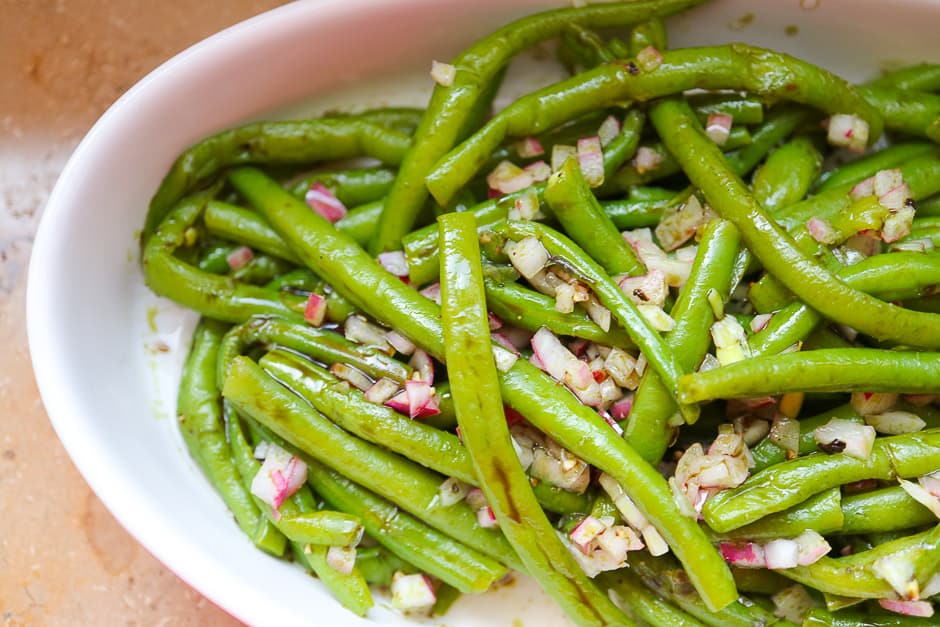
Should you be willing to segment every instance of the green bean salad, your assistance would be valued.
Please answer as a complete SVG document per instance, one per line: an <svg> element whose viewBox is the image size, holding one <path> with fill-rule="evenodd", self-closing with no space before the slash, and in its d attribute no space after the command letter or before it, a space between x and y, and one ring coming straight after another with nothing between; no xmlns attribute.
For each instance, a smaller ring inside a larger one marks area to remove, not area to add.
<svg viewBox="0 0 940 627"><path fill-rule="evenodd" d="M481 39L449 62L432 62L433 93L425 109L387 108L241 126L204 139L178 157L152 200L143 233L143 271L150 289L200 313L178 395L179 428L191 454L252 544L311 571L348 611L367 616L380 588L403 613L442 615L462 594L481 594L520 573L532 577L577 625L847 626L934 625L940 567L940 205L940 65L909 66L858 86L793 56L742 44L670 49L663 20L700 0L637 0L559 9L522 18ZM518 53L550 40L570 75L493 111L505 67Z"/></svg>

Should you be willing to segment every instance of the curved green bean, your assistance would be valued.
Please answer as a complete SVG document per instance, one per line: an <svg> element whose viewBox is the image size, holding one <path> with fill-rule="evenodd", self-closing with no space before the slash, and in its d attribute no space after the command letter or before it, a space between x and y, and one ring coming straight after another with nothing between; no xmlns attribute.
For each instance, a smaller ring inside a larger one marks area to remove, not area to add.
<svg viewBox="0 0 940 627"><path fill-rule="evenodd" d="M937 518L930 510L914 499L899 485L846 496L842 499L842 508L844 515L844 523L838 534L859 534L880 533L910 529L936 523Z"/></svg>

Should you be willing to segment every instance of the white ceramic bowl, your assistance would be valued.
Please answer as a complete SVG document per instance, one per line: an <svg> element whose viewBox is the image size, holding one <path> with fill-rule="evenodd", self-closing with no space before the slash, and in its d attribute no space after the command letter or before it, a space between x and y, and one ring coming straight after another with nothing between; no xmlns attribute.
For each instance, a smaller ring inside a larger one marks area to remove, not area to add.
<svg viewBox="0 0 940 627"><path fill-rule="evenodd" d="M28 309L30 347L41 394L57 432L81 473L118 520L153 554L201 592L240 619L252 624L358 625L366 623L343 611L317 584L298 569L259 553L246 541L185 452L173 421L175 388L193 317L149 294L143 286L137 260L136 238L150 198L175 156L195 140L228 126L314 98L318 108L344 102L418 104L431 86L426 72L432 58L446 59L476 37L518 15L562 3L542 0L322 0L293 3L221 32L170 60L131 89L97 123L70 159L45 210L30 266ZM824 0L814 9L802 8L798 0L756 2L723 0L672 21L674 46L742 40L789 51L858 80L872 75L886 64L940 58L940 40L935 36L940 4L927 0ZM449 625L565 624L564 620L531 584L523 583L476 600L461 600L446 620ZM396 623L402 620L381 608L369 615L372 621ZM797 35L784 34L787 26L797 26ZM343 87L341 97L325 96Z"/></svg>

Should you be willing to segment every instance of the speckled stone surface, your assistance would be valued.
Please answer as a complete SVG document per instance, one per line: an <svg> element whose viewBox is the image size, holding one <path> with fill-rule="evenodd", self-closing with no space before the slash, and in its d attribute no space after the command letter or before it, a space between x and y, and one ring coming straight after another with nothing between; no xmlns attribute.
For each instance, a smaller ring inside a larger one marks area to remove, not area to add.
<svg viewBox="0 0 940 627"><path fill-rule="evenodd" d="M84 133L119 95L161 62L213 32L279 4L278 0L231 0L215 3L200 3L183 0L0 0L0 347L0 553L0 625L232 625L238 623L195 592L153 558L121 528L79 476L58 441L42 407L31 370L25 331L26 268L32 240L43 206L61 168Z"/></svg>

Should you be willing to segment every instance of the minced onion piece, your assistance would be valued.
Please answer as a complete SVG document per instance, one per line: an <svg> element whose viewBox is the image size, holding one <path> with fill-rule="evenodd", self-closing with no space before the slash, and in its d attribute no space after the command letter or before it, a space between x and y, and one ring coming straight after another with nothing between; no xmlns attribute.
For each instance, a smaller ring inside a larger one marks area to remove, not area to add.
<svg viewBox="0 0 940 627"><path fill-rule="evenodd" d="M897 410L893 410L878 414L866 415L865 418L866 423L873 427L879 433L890 435L897 435L915 432L923 430L926 426L925 421L916 414L909 412Z"/></svg>
<svg viewBox="0 0 940 627"><path fill-rule="evenodd" d="M640 381L640 377L636 372L636 359L624 350L612 347L604 361L604 369L617 385L634 391L638 386Z"/></svg>
<svg viewBox="0 0 940 627"><path fill-rule="evenodd" d="M551 439L546 439L543 446L534 446L533 451L533 460L529 470L531 476L570 492L581 494L587 489L590 481L590 467L587 463L560 446Z"/></svg>
<svg viewBox="0 0 940 627"><path fill-rule="evenodd" d="M304 320L315 327L321 326L325 319L327 309L326 300L322 295L315 293L310 293L304 310Z"/></svg>
<svg viewBox="0 0 940 627"><path fill-rule="evenodd" d="M908 616L929 618L934 615L933 605L927 601L903 601L892 599L879 599L879 605L883 608L889 611Z"/></svg>
<svg viewBox="0 0 940 627"><path fill-rule="evenodd" d="M333 224L347 215L347 210L343 203L336 197L332 191L322 184L318 182L313 182L305 195L305 201L314 211Z"/></svg>
<svg viewBox="0 0 940 627"><path fill-rule="evenodd" d="M869 139L869 124L858 116L847 114L834 114L829 117L827 139L831 145L842 147L854 152L863 152Z"/></svg>
<svg viewBox="0 0 940 627"><path fill-rule="evenodd" d="M661 332L667 332L672 330L676 324L675 320L660 307L655 305L637 305L638 310L654 330Z"/></svg>
<svg viewBox="0 0 940 627"><path fill-rule="evenodd" d="M369 377L359 370L346 364L337 362L332 365L329 370L333 375L339 379L347 382L361 391L366 391L372 387L373 382Z"/></svg>
<svg viewBox="0 0 940 627"><path fill-rule="evenodd" d="M526 237L517 242L507 242L505 249L514 268L526 279L530 279L540 272L548 264L550 256L547 250L540 240L534 237Z"/></svg>
<svg viewBox="0 0 940 627"><path fill-rule="evenodd" d="M575 286L570 283L562 283L556 287L555 294L555 310L561 313L570 313L574 311L575 299Z"/></svg>
<svg viewBox="0 0 940 627"><path fill-rule="evenodd" d="M750 357L750 351L745 330L734 316L729 315L717 321L709 328L715 347L715 355L719 362L723 366L743 360Z"/></svg>
<svg viewBox="0 0 940 627"><path fill-rule="evenodd" d="M498 528L498 522L491 507L485 506L476 511L478 523L482 528Z"/></svg>
<svg viewBox="0 0 940 627"><path fill-rule="evenodd" d="M784 449L793 453L798 453L799 449L800 431L800 422L781 413L775 416L769 432L769 437L772 442Z"/></svg>
<svg viewBox="0 0 940 627"><path fill-rule="evenodd" d="M909 556L890 554L876 560L872 565L872 571L879 577L888 583L901 598L907 600L917 600L920 596L919 584L916 579L913 560Z"/></svg>
<svg viewBox="0 0 940 627"><path fill-rule="evenodd" d="M820 448L828 453L834 453L841 452L852 457L865 460L869 458L876 435L874 427L866 425L860 425L854 422L837 418L833 418L826 424L814 430L814 437Z"/></svg>
<svg viewBox="0 0 940 627"><path fill-rule="evenodd" d="M590 515L583 518L569 533L569 539L586 554L590 552L589 545L595 538L608 529L613 520L608 524Z"/></svg>
<svg viewBox="0 0 940 627"><path fill-rule="evenodd" d="M614 418L611 413L605 410L599 410L599 413L605 421L619 436L623 436L623 429L618 422ZM632 395L629 402L632 408Z"/></svg>
<svg viewBox="0 0 940 627"><path fill-rule="evenodd" d="M507 160L503 160L488 175L486 178L489 188L503 194L510 194L531 186L534 182L531 174L527 172L515 164Z"/></svg>
<svg viewBox="0 0 940 627"><path fill-rule="evenodd" d="M880 205L890 210L899 210L907 205L912 196L912 192L906 183L902 183L882 194L877 198Z"/></svg>
<svg viewBox="0 0 940 627"><path fill-rule="evenodd" d="M252 480L250 492L267 504L276 512L284 501L292 495L307 481L307 467L304 462L274 443L269 443L266 452L265 458L259 470Z"/></svg>
<svg viewBox="0 0 940 627"><path fill-rule="evenodd" d="M632 408L634 400L634 396L633 393L626 395L612 405L608 410L612 418L616 421L624 420L628 417Z"/></svg>
<svg viewBox="0 0 940 627"><path fill-rule="evenodd" d="M493 346L492 349L496 366L500 372L505 373L511 369L518 359L518 352L512 352L500 346Z"/></svg>
<svg viewBox="0 0 940 627"><path fill-rule="evenodd" d="M771 427L770 423L766 420L750 416L741 416L734 419L733 423L736 433L740 433L746 444L750 447L755 445L769 434Z"/></svg>
<svg viewBox="0 0 940 627"><path fill-rule="evenodd" d="M913 498L928 509L940 520L940 498L930 492L921 485L899 478L898 480L901 487Z"/></svg>
<svg viewBox="0 0 940 627"><path fill-rule="evenodd" d="M416 349L409 360L408 365L414 370L414 374L413 378L423 381L430 385L434 385L435 371L434 364L429 354L422 349Z"/></svg>
<svg viewBox="0 0 940 627"><path fill-rule="evenodd" d="M802 624L805 614L811 609L818 606L805 587L798 583L780 590L772 595L771 599L774 605L774 615L797 624Z"/></svg>
<svg viewBox="0 0 940 627"><path fill-rule="evenodd" d="M521 139L516 142L516 150L519 156L523 158L531 158L543 155L544 153L544 148L538 138L534 136L529 136Z"/></svg>
<svg viewBox="0 0 940 627"><path fill-rule="evenodd" d="M390 588L392 598L391 603L393 607L403 610L421 610L430 609L435 603L437 599L433 586L429 578L422 574L406 575L398 570L393 576Z"/></svg>
<svg viewBox="0 0 940 627"><path fill-rule="evenodd" d="M612 476L602 472L599 478L599 483L611 498L624 520L627 524L642 535L649 551L654 556L663 555L669 551L669 547L659 532L640 511L621 486Z"/></svg>
<svg viewBox="0 0 940 627"><path fill-rule="evenodd" d="M251 248L247 246L241 246L227 255L226 262L231 270L237 270L245 266L254 258L254 254Z"/></svg>
<svg viewBox="0 0 940 627"><path fill-rule="evenodd" d="M542 327L533 337L531 342L534 353L535 364L541 369L550 374L555 380L563 382L585 405L596 406L601 402L599 387L588 365L573 355L549 329Z"/></svg>
<svg viewBox="0 0 940 627"><path fill-rule="evenodd" d="M448 87L452 86L456 75L456 69L453 65L432 60L432 64L430 74L434 81L441 86Z"/></svg>
<svg viewBox="0 0 940 627"><path fill-rule="evenodd" d="M619 135L622 127L620 121L613 115L608 115L599 127L597 135L600 141L602 147L606 147L609 143Z"/></svg>
<svg viewBox="0 0 940 627"><path fill-rule="evenodd" d="M386 338L387 331L380 327L367 321L366 319L358 315L351 315L346 320L344 324L344 336L349 340L364 345L377 347L384 351L391 349Z"/></svg>
<svg viewBox="0 0 940 627"><path fill-rule="evenodd" d="M555 144L552 149L551 164L551 168L553 172L559 171L567 160L568 158L572 157L577 158L577 148L574 146L563 144Z"/></svg>
<svg viewBox="0 0 940 627"><path fill-rule="evenodd" d="M399 392L399 385L395 382L386 378L381 378L374 383L364 392L364 396L367 401L377 404L384 404Z"/></svg>
<svg viewBox="0 0 940 627"><path fill-rule="evenodd" d="M409 274L409 266L405 254L401 251L389 251L378 254L377 261L385 270L398 277L407 277Z"/></svg>
<svg viewBox="0 0 940 627"><path fill-rule="evenodd" d="M664 159L663 155L654 149L646 146L640 146L637 151L632 163L637 172L642 175L653 171L658 168Z"/></svg>
<svg viewBox="0 0 940 627"><path fill-rule="evenodd" d="M577 157L580 168L584 178L590 187L597 187L604 183L604 164L602 148L600 140L598 136L592 136L590 137L578 139L577 144Z"/></svg>
<svg viewBox="0 0 940 627"><path fill-rule="evenodd" d="M408 413L411 418L418 418L427 417L439 414L438 400L433 387L427 381L421 380L409 380L405 382L406 393L408 397Z"/></svg>
<svg viewBox="0 0 940 627"><path fill-rule="evenodd" d="M767 568L772 570L793 568L799 565L799 553L800 549L799 545L795 540L787 539L775 539L764 545L764 550Z"/></svg>
<svg viewBox="0 0 940 627"><path fill-rule="evenodd" d="M917 238L909 240L896 242L892 243L888 250L891 252L917 252L922 253L936 249L933 242L930 238Z"/></svg>
<svg viewBox="0 0 940 627"><path fill-rule="evenodd" d="M326 559L327 564L336 571L347 576L351 574L355 565L356 557L356 547L342 547L332 546L327 550Z"/></svg>
<svg viewBox="0 0 940 627"><path fill-rule="evenodd" d="M255 448L253 454L254 458L258 460L264 460L267 455L269 449L270 443L266 441L261 441Z"/></svg>
<svg viewBox="0 0 940 627"><path fill-rule="evenodd" d="M666 274L658 269L653 269L642 275L632 276L624 275L616 279L619 287L626 296L635 304L653 305L661 307L665 304L669 291Z"/></svg>
<svg viewBox="0 0 940 627"><path fill-rule="evenodd" d="M759 314L754 316L750 323L751 332L757 333L765 329L769 323L773 316L772 312L767 314Z"/></svg>
<svg viewBox="0 0 940 627"><path fill-rule="evenodd" d="M795 539L799 547L798 565L803 566L807 566L813 564L831 551L831 547L824 537L812 529L808 529Z"/></svg>
<svg viewBox="0 0 940 627"><path fill-rule="evenodd" d="M701 362L696 372L704 372L722 367L717 358L711 353L706 353Z"/></svg>
<svg viewBox="0 0 940 627"><path fill-rule="evenodd" d="M662 64L663 58L660 52L654 46L647 46L636 53L636 63L639 68L646 72L651 72L657 69Z"/></svg>
<svg viewBox="0 0 940 627"><path fill-rule="evenodd" d="M881 234L883 242L892 243L911 233L910 232L915 214L915 209L913 205L905 205L899 209L891 211L883 224Z"/></svg>
<svg viewBox="0 0 940 627"><path fill-rule="evenodd" d="M426 287L419 291L419 294L440 305L441 303L441 294L440 283L436 282Z"/></svg>
<svg viewBox="0 0 940 627"><path fill-rule="evenodd" d="M864 195L872 195L881 197L893 190L905 184L903 178L903 173L901 169L897 168L882 169L865 181L870 181L870 185L866 188L868 193Z"/></svg>
<svg viewBox="0 0 940 627"><path fill-rule="evenodd" d="M673 287L681 287L688 278L692 265L692 259L685 260L678 257L679 252L685 250L684 248L676 251L677 258L672 258L653 241L652 232L649 228L642 228L623 232L622 236L631 246L646 267L647 271L660 270L666 275L668 286Z"/></svg>
<svg viewBox="0 0 940 627"><path fill-rule="evenodd" d="M611 312L597 300L593 293L587 300L583 302L583 306L590 319L601 328L605 332L609 331L611 326Z"/></svg>
<svg viewBox="0 0 940 627"><path fill-rule="evenodd" d="M522 170L530 176L534 182L543 182L548 180L552 173L551 166L543 160L539 160L527 165ZM533 189L533 194L535 193Z"/></svg>
<svg viewBox="0 0 940 627"><path fill-rule="evenodd" d="M706 122L705 131L706 135L718 146L724 146L729 137L733 121L732 115L724 113L710 113Z"/></svg>
<svg viewBox="0 0 940 627"><path fill-rule="evenodd" d="M442 482L439 488L439 496L442 505L446 507L464 500L472 486L454 477L451 477Z"/></svg>
<svg viewBox="0 0 940 627"><path fill-rule="evenodd" d="M386 341L399 353L406 355L410 355L416 350L416 345L397 331L392 330L386 334Z"/></svg>
<svg viewBox="0 0 940 627"><path fill-rule="evenodd" d="M752 542L721 542L719 546L720 552L724 560L733 566L744 568L766 568L766 559L762 545Z"/></svg>
<svg viewBox="0 0 940 627"><path fill-rule="evenodd" d="M883 413L893 408L898 400L898 394L890 393L866 392L854 392L851 396L850 402L853 409L863 416Z"/></svg>
<svg viewBox="0 0 940 627"><path fill-rule="evenodd" d="M828 245L837 244L840 240L840 233L827 221L817 217L813 217L808 220L806 225L807 229L814 240L820 243Z"/></svg>
<svg viewBox="0 0 940 627"><path fill-rule="evenodd" d="M540 205L537 193L534 189L529 188L522 192L508 212L508 219L513 220L532 220L541 217Z"/></svg>
<svg viewBox="0 0 940 627"><path fill-rule="evenodd" d="M857 200L861 198L874 195L874 185L875 177L874 175L856 183L851 189L849 193L850 197L854 200Z"/></svg>

